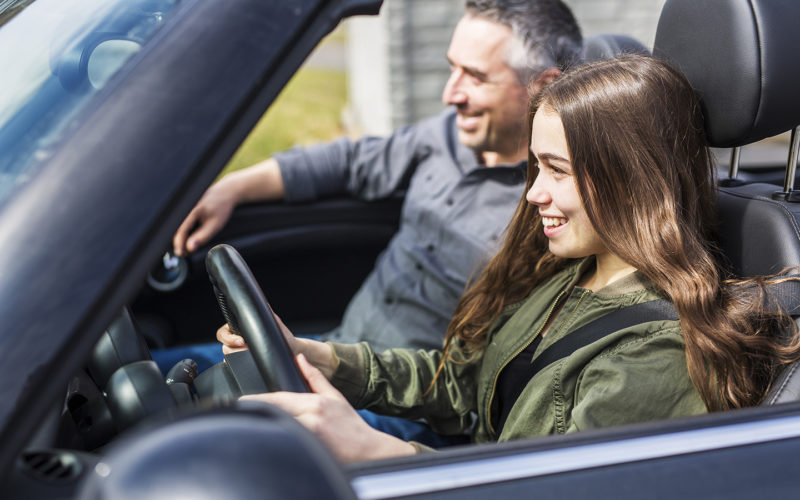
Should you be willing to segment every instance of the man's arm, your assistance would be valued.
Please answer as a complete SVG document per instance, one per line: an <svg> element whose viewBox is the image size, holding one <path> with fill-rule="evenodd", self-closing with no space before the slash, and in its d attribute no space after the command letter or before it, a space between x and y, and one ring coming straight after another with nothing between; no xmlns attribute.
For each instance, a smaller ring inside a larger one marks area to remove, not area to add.
<svg viewBox="0 0 800 500"><path fill-rule="evenodd" d="M210 240L227 222L235 206L242 203L282 199L286 193L278 162L271 158L253 166L228 174L210 187L182 223L173 237L174 254L181 256L193 251Z"/></svg>
<svg viewBox="0 0 800 500"><path fill-rule="evenodd" d="M285 199L289 202L304 202L326 197L346 194L368 200L387 197L404 189L421 155L428 154L429 150L419 144L417 126L401 128L387 138L367 137L354 141L345 138L330 142L278 153L272 158L242 170L228 174L209 188L175 233L173 243L175 253L180 256L193 251L209 241L228 221L234 208L240 203Z"/></svg>
<svg viewBox="0 0 800 500"><path fill-rule="evenodd" d="M386 198L404 192L416 166L430 151L426 141L420 141L420 123L395 130L389 137L365 137L355 140L343 138L327 143L298 148L274 155L280 164L286 191L285 197L288 202L305 202L345 195L368 201Z"/></svg>

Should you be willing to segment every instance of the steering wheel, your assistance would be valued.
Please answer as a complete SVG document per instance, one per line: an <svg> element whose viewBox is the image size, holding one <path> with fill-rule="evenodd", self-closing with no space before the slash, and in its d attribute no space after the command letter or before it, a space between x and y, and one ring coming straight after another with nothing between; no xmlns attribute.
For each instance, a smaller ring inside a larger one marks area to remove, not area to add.
<svg viewBox="0 0 800 500"><path fill-rule="evenodd" d="M249 268L239 253L231 246L222 244L214 247L208 252L206 259L206 268L222 313L232 332L242 336L247 344L257 367L269 391L309 392L309 387L296 364L291 350L278 325L267 300Z"/></svg>

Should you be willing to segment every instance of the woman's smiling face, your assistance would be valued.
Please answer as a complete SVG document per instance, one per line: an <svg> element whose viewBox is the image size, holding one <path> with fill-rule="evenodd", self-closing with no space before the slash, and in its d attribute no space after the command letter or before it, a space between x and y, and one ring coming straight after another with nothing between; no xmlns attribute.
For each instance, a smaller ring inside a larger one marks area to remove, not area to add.
<svg viewBox="0 0 800 500"><path fill-rule="evenodd" d="M531 150L538 163L538 176L526 196L528 202L538 207L542 220L544 233L548 238L550 252L562 258L577 258L608 253L608 251L592 225L585 211L577 188L562 121L556 112L543 105L534 116L532 127Z"/></svg>

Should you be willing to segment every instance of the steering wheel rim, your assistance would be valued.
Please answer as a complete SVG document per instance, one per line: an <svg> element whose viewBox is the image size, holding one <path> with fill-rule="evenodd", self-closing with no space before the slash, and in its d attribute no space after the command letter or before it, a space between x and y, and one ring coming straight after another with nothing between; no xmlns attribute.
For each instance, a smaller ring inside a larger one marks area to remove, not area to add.
<svg viewBox="0 0 800 500"><path fill-rule="evenodd" d="M206 268L221 310L226 321L233 332L242 336L247 344L257 367L269 391L309 392L309 388L296 363L293 355L280 329L267 300L249 268L239 253L229 245L222 244L211 248L206 257Z"/></svg>

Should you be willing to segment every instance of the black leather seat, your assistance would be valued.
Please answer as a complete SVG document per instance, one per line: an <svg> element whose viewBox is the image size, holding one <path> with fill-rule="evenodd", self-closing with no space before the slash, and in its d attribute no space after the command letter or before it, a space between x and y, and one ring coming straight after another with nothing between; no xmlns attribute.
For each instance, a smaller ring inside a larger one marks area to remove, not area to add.
<svg viewBox="0 0 800 500"><path fill-rule="evenodd" d="M797 22L800 17L800 3L796 0L668 0L662 9L653 50L655 56L671 61L685 73L701 98L709 141L713 147L738 147L793 129L800 124L800 64L796 64L800 35ZM800 199L781 193L781 188L772 184L750 184L742 186L718 188L720 244L734 272L742 277L778 272L787 267L800 265ZM800 369L794 365L784 373L766 400L771 403L800 399Z"/></svg>

